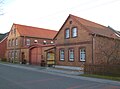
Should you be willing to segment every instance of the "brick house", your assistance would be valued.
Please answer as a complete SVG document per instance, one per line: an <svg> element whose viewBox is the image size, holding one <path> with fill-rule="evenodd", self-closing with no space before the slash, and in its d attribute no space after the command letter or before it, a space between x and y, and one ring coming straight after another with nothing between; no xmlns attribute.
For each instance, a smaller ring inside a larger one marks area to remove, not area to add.
<svg viewBox="0 0 120 89"><path fill-rule="evenodd" d="M6 55L7 43L7 41L8 33L4 33L6 34L2 34L0 42L0 60L3 59L7 58L5 57Z"/></svg>
<svg viewBox="0 0 120 89"><path fill-rule="evenodd" d="M36 47L40 48L39 47L35 45L37 44L44 45L53 44L53 38L56 34L56 31L47 29L40 28L29 26L22 25L18 24L13 24L11 28L10 32L8 36L7 43L7 57L8 61L13 62L27 62L33 64L35 64L31 62L35 62L36 63L39 59L40 61L42 57L41 50L37 51L37 54L36 53ZM33 56L35 55L39 55L37 56ZM34 61L37 60L36 62Z"/></svg>
<svg viewBox="0 0 120 89"><path fill-rule="evenodd" d="M120 39L117 33L114 31L109 27L104 26L88 20L72 15L69 15L68 17L58 32L54 38L56 47L55 50L55 55L56 65L64 66L68 66L83 67L86 62L88 64L93 63L91 64L100 62L98 61L100 60L96 59L100 56L96 53L100 50L98 48L99 44L101 44L105 42L103 41L108 41L108 42L112 39ZM101 41L103 42L99 43L99 41ZM105 47L109 44L105 44L107 45L103 47ZM97 55L97 57L95 56ZM103 40L104 39L106 40Z"/></svg>

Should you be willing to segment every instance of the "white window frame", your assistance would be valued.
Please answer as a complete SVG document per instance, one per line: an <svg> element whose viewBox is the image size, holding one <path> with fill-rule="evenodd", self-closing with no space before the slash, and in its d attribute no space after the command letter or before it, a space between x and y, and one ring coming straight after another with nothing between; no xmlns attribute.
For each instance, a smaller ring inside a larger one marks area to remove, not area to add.
<svg viewBox="0 0 120 89"><path fill-rule="evenodd" d="M26 39L26 45L29 46L30 44L30 39Z"/></svg>
<svg viewBox="0 0 120 89"><path fill-rule="evenodd" d="M74 49L69 49L69 61L74 61Z"/></svg>
<svg viewBox="0 0 120 89"><path fill-rule="evenodd" d="M16 29L14 27L13 32L14 30L14 34L16 34Z"/></svg>
<svg viewBox="0 0 120 89"><path fill-rule="evenodd" d="M72 37L77 37L77 27L73 27L75 28L72 28Z"/></svg>
<svg viewBox="0 0 120 89"><path fill-rule="evenodd" d="M8 54L8 58L11 58L11 52L9 50Z"/></svg>
<svg viewBox="0 0 120 89"><path fill-rule="evenodd" d="M64 61L65 59L65 53L64 49L60 49L60 61Z"/></svg>
<svg viewBox="0 0 120 89"><path fill-rule="evenodd" d="M12 51L12 59L14 59L14 55L15 57L14 52L14 51Z"/></svg>
<svg viewBox="0 0 120 89"><path fill-rule="evenodd" d="M86 49L84 48L80 48L80 61L86 61Z"/></svg>
<svg viewBox="0 0 120 89"><path fill-rule="evenodd" d="M8 40L8 47L12 46L11 45L11 40Z"/></svg>
<svg viewBox="0 0 120 89"><path fill-rule="evenodd" d="M17 60L18 55L18 51L15 51L15 57Z"/></svg>
<svg viewBox="0 0 120 89"><path fill-rule="evenodd" d="M15 44L17 47L18 43L18 38L16 38L15 40Z"/></svg>
<svg viewBox="0 0 120 89"><path fill-rule="evenodd" d="M16 40L12 39L12 46L15 46L15 41Z"/></svg>
<svg viewBox="0 0 120 89"><path fill-rule="evenodd" d="M68 27L65 31L65 38L70 38L70 29Z"/></svg>

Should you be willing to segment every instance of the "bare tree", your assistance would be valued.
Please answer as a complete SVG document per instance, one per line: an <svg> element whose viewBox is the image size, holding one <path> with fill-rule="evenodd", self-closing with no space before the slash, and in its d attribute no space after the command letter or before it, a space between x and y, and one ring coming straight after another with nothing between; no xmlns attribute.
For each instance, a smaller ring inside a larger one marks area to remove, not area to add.
<svg viewBox="0 0 120 89"><path fill-rule="evenodd" d="M0 15L3 15L3 6L2 8L3 2L5 0L0 0Z"/></svg>
<svg viewBox="0 0 120 89"><path fill-rule="evenodd" d="M120 64L120 40L114 39L103 38L99 40L97 44L98 44L96 48L97 48L96 55L96 57L97 63L101 64L105 63L110 64Z"/></svg>

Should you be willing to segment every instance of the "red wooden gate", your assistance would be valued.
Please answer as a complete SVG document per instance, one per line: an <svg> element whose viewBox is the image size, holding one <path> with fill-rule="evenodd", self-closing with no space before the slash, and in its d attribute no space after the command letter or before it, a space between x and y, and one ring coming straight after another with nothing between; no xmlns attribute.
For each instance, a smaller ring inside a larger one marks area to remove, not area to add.
<svg viewBox="0 0 120 89"><path fill-rule="evenodd" d="M41 61L41 52L40 48L34 48L30 50L30 64L39 65Z"/></svg>

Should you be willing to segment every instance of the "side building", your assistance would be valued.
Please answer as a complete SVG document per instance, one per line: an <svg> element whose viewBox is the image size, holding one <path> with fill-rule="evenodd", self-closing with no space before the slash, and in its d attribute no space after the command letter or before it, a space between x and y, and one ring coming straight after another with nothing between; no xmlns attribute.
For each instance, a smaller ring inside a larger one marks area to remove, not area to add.
<svg viewBox="0 0 120 89"><path fill-rule="evenodd" d="M0 60L6 61L6 56L7 44L8 33L4 33L6 34L0 34Z"/></svg>
<svg viewBox="0 0 120 89"><path fill-rule="evenodd" d="M37 44L45 45L49 44L53 44L53 37L56 35L57 31L41 28L34 27L30 26L28 26L17 24L13 24L11 28L10 32L8 36L7 43L7 60L10 62L21 62L19 63L23 62L21 63L25 62L30 63L31 55L33 58L36 52L34 49L34 47L31 47L32 45ZM40 55L39 59L37 60L41 60L40 58L42 58L41 51L39 51L39 57ZM29 51L33 50L32 51L32 52ZM32 55L30 54L31 52L32 54ZM33 60L35 60L34 58Z"/></svg>

